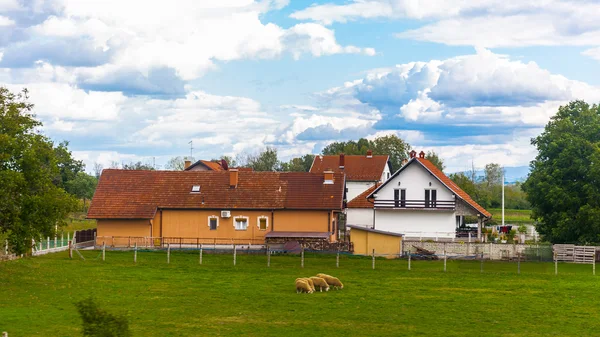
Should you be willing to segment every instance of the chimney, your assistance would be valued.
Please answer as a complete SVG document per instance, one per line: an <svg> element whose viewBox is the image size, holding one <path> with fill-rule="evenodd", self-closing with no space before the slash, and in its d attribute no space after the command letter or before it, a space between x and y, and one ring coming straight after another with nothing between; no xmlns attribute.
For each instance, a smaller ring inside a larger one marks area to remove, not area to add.
<svg viewBox="0 0 600 337"><path fill-rule="evenodd" d="M238 184L238 169L231 169L229 170L230 182L230 188L236 188Z"/></svg>
<svg viewBox="0 0 600 337"><path fill-rule="evenodd" d="M345 156L343 153L339 155L339 167L340 169L344 169L345 163Z"/></svg>
<svg viewBox="0 0 600 337"><path fill-rule="evenodd" d="M184 163L184 170L187 170L191 165L191 161L187 160Z"/></svg>
<svg viewBox="0 0 600 337"><path fill-rule="evenodd" d="M419 154L419 158L425 158L425 152L423 151L422 150Z"/></svg>
<svg viewBox="0 0 600 337"><path fill-rule="evenodd" d="M334 172L329 168L327 168L324 172L324 184L333 184L334 182Z"/></svg>
<svg viewBox="0 0 600 337"><path fill-rule="evenodd" d="M406 165L408 161L408 159L403 159L401 163L402 166Z"/></svg>
<svg viewBox="0 0 600 337"><path fill-rule="evenodd" d="M225 159L221 159L221 167L224 168L222 169L226 171L230 168L228 168L228 164L226 160Z"/></svg>
<svg viewBox="0 0 600 337"><path fill-rule="evenodd" d="M367 152L366 157L368 158L372 158L373 156L372 150L369 149Z"/></svg>
<svg viewBox="0 0 600 337"><path fill-rule="evenodd" d="M412 150L409 154L410 158L415 158L417 153L415 150Z"/></svg>

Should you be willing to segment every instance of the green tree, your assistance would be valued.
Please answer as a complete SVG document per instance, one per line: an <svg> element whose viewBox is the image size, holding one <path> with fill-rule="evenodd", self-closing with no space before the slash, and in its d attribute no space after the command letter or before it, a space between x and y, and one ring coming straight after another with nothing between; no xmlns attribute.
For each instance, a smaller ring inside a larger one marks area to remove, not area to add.
<svg viewBox="0 0 600 337"><path fill-rule="evenodd" d="M73 194L67 187L67 182L76 178L77 174L84 171L85 167L82 161L73 159L71 151L68 149L69 141L62 141L58 146L54 148L55 156L58 164L59 170L59 176L56 177L55 182L57 186L65 188L68 192Z"/></svg>
<svg viewBox="0 0 600 337"><path fill-rule="evenodd" d="M503 169L499 164L495 163L490 163L485 166L484 170L485 176L485 181L488 187L502 184Z"/></svg>
<svg viewBox="0 0 600 337"><path fill-rule="evenodd" d="M31 239L53 235L55 225L62 225L68 214L77 208L77 200L56 184L62 184L62 179L55 179L61 176L61 163L64 163L64 158L58 158L57 154L67 152L65 143L61 143L58 148L54 148L52 141L37 131L42 125L31 112L33 105L29 103L26 89L18 94L11 93L8 89L0 87L0 233L7 233L11 250L18 254L27 252L31 247Z"/></svg>
<svg viewBox="0 0 600 337"><path fill-rule="evenodd" d="M315 155L308 154L301 157L293 158L288 162L280 164L282 171L295 172L309 172L311 166L314 160Z"/></svg>
<svg viewBox="0 0 600 337"><path fill-rule="evenodd" d="M185 168L185 161L191 161L193 164L195 161L193 158L189 157L184 157L178 156L170 159L165 166L166 170L183 171Z"/></svg>
<svg viewBox="0 0 600 337"><path fill-rule="evenodd" d="M442 159L433 151L428 151L425 157L428 160L434 165L441 171L443 172L445 168L445 166Z"/></svg>
<svg viewBox="0 0 600 337"><path fill-rule="evenodd" d="M463 172L459 172L457 173L453 173L448 176L450 179L464 191L468 194L474 198L477 193L477 185L472 181L468 175Z"/></svg>
<svg viewBox="0 0 600 337"><path fill-rule="evenodd" d="M335 155L343 153L347 155L365 155L369 149L372 150L374 155L389 155L392 167L392 171L399 169L403 160L408 158L408 153L411 149L410 145L396 135L380 136L371 141L364 138L359 139L358 142L352 141L331 143L322 150L322 155Z"/></svg>
<svg viewBox="0 0 600 337"><path fill-rule="evenodd" d="M98 181L95 177L88 174L84 172L79 172L75 178L67 182L67 186L71 194L75 195L78 199L83 199L83 203L84 211L86 208L86 200L91 199L93 197Z"/></svg>
<svg viewBox="0 0 600 337"><path fill-rule="evenodd" d="M523 186L533 210L533 218L538 221L535 229L552 243L600 243L600 106L590 105L582 101L573 101L565 106L561 106L556 115L552 117L542 134L532 140L532 144L537 147L538 153L530 165L532 171Z"/></svg>
<svg viewBox="0 0 600 337"><path fill-rule="evenodd" d="M152 165L147 163L143 163L140 161L136 162L131 162L128 164L124 164L122 168L122 169L127 170L155 170L155 169Z"/></svg>
<svg viewBox="0 0 600 337"><path fill-rule="evenodd" d="M280 163L278 159L277 150L272 147L267 147L257 154L251 155L247 155L245 159L246 163L244 166L251 168L255 171L280 171Z"/></svg>

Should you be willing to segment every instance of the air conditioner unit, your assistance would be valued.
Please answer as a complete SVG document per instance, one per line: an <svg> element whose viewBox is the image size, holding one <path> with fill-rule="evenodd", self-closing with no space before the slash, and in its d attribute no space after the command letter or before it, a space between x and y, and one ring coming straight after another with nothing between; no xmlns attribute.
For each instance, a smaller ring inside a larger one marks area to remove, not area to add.
<svg viewBox="0 0 600 337"><path fill-rule="evenodd" d="M231 216L231 212L229 211L224 211L226 210L222 211L221 212L221 217L224 218L230 218Z"/></svg>

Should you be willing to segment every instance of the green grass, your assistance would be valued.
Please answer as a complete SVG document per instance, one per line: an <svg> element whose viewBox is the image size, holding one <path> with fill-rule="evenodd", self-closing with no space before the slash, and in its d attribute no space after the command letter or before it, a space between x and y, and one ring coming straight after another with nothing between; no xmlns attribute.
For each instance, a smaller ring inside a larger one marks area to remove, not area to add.
<svg viewBox="0 0 600 337"><path fill-rule="evenodd" d="M531 210L523 210L505 209L505 222L507 223L528 224L532 224L534 221L530 218ZM502 209L488 209L489 212L492 213L493 217L497 222L501 222L502 218Z"/></svg>
<svg viewBox="0 0 600 337"><path fill-rule="evenodd" d="M81 251L87 260L68 258L67 252L0 263L0 331L8 331L10 336L79 336L81 322L73 303L89 296L94 296L101 307L111 312L127 314L134 336L209 336L213 335L282 336L589 336L600 334L600 276L592 276L591 265L559 264L559 275L555 276L553 263L522 263L520 276L516 274L517 263L485 262L483 275L477 261L448 261L448 272L444 273L442 261L412 261L412 271L407 271L407 260L376 260L376 270L371 270L371 259L342 256L339 269L335 269L335 257L307 255L304 269L300 269L300 259L296 256L273 256L270 269L266 267L266 256L238 254L237 267L232 266L232 255L204 255L204 264L199 266L197 253L174 251L167 266L165 252L139 252L137 266L133 262L133 252L107 252L107 260L102 262L98 251ZM340 277L345 286L343 290L311 294L296 294L292 283L296 277L314 275L320 271Z"/></svg>

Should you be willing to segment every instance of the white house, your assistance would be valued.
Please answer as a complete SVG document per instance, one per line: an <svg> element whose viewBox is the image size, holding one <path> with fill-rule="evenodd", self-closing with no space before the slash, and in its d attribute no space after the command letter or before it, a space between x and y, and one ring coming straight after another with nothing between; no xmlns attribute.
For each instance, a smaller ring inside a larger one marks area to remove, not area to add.
<svg viewBox="0 0 600 337"><path fill-rule="evenodd" d="M391 176L391 166L388 155L375 155L369 150L366 155L320 155L315 157L310 169L310 173L321 173L328 169L332 170L336 173L345 173L346 177L346 200L351 200L378 183L384 182Z"/></svg>
<svg viewBox="0 0 600 337"><path fill-rule="evenodd" d="M484 221L491 218L491 214L478 204L425 157L425 153L421 152L418 157L414 150L410 154L410 160L381 185L372 187L348 203L347 216L349 225L360 225L379 230L403 234L407 237L438 238L448 238L455 237L456 229L464 220L465 214L478 217L478 237L481 238L481 227Z"/></svg>

